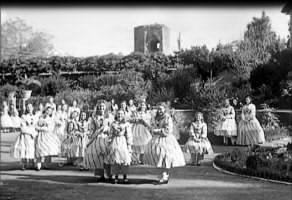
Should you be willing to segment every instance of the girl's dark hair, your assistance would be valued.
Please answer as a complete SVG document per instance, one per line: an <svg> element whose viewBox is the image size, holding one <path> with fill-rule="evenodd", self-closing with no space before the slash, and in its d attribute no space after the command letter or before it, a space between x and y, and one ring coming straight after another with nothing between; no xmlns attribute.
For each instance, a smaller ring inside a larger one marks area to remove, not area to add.
<svg viewBox="0 0 292 200"><path fill-rule="evenodd" d="M252 97L249 95L248 94L245 98L245 99L247 98L251 99L249 100L252 101Z"/></svg>

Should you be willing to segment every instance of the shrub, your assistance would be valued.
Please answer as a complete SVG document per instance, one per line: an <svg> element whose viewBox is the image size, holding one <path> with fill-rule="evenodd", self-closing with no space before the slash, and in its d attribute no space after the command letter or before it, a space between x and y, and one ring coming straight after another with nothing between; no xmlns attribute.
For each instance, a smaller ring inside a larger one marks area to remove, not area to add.
<svg viewBox="0 0 292 200"><path fill-rule="evenodd" d="M41 85L42 85L41 94L43 96L54 96L58 93L67 89L70 87L70 83L64 78L59 76L51 76L51 77L40 79Z"/></svg>

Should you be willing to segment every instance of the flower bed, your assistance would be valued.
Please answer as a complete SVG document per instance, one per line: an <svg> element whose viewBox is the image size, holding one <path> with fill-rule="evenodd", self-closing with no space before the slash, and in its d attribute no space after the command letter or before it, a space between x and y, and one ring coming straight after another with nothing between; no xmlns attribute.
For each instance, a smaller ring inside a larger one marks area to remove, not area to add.
<svg viewBox="0 0 292 200"><path fill-rule="evenodd" d="M216 156L214 160L214 164L220 168L230 172L243 175L256 177L292 183L292 154L291 150L287 150L287 147L279 147L275 148L271 147L263 148L258 147L251 150L243 151L236 149L230 153L226 153Z"/></svg>

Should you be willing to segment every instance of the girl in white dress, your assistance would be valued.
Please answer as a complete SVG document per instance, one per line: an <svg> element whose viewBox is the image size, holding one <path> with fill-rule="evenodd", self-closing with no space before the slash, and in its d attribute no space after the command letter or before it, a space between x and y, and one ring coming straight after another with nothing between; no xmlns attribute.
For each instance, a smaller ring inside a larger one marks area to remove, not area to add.
<svg viewBox="0 0 292 200"><path fill-rule="evenodd" d="M41 168L41 162L45 160L45 161L52 156L57 156L60 152L60 142L59 138L54 132L54 118L52 117L53 109L54 108L49 105L47 105L43 114L39 119L36 126L36 131L37 129L38 134L36 138L36 148L37 168L38 172Z"/></svg>
<svg viewBox="0 0 292 200"><path fill-rule="evenodd" d="M219 121L217 126L215 129L215 135L219 136L223 136L223 142L226 146L228 143L228 138L232 139L231 140L231 144L234 145L236 141L237 131L237 126L235 118L235 111L233 107L233 106L230 105L230 103L229 99L225 99L225 103L224 101L225 106L221 109L221 113Z"/></svg>
<svg viewBox="0 0 292 200"><path fill-rule="evenodd" d="M101 100L98 104L92 117L92 125L93 129L90 141L88 142L87 147L85 151L84 163L86 168L94 170L94 175L99 177L98 181L105 181L105 177L104 174L106 173L110 181L112 179L110 169L109 160L108 162L109 146L108 135L111 123L114 121L114 117L111 113L107 112L106 107L105 101Z"/></svg>
<svg viewBox="0 0 292 200"><path fill-rule="evenodd" d="M109 145L109 152L108 157L110 165L111 163L112 174L116 174L115 175L114 183L118 183L118 178L119 174L123 174L123 183L128 183L128 181L127 176L129 167L131 163L132 144L133 144L132 132L130 123L125 121L125 114L123 110L119 110L116 115L115 121L112 124L110 128Z"/></svg>
<svg viewBox="0 0 292 200"><path fill-rule="evenodd" d="M150 165L158 167L156 168L161 168L162 172L162 176L159 181L160 184L164 184L168 183L169 178L169 174L170 168L183 166L186 164L182 150L175 137L173 134L173 122L170 115L166 111L166 103L161 103L158 107L157 113L154 124L152 126L152 138L146 146L144 156L144 163Z"/></svg>
<svg viewBox="0 0 292 200"><path fill-rule="evenodd" d="M185 145L188 152L191 153L191 164L194 165L200 165L201 160L205 159L204 158L204 154L213 154L212 146L207 137L207 125L204 121L202 112L197 112L195 115L195 121L191 123L190 129L189 132L190 137Z"/></svg>
<svg viewBox="0 0 292 200"><path fill-rule="evenodd" d="M38 109L35 113L36 117L37 117L38 120L39 118L42 114L44 110L44 107L42 103L40 103L38 107Z"/></svg>
<svg viewBox="0 0 292 200"><path fill-rule="evenodd" d="M74 155L75 158L77 159L76 162L79 166L80 170L84 170L83 163L85 153L86 145L88 144L89 130L89 122L87 119L87 115L85 111L81 111L80 116L80 120L78 123L78 128L75 135L74 140L74 142L72 148Z"/></svg>
<svg viewBox="0 0 292 200"><path fill-rule="evenodd" d="M53 110L52 114L53 112L53 116L54 115L57 109L57 107L55 103L54 102L54 98L53 97L49 97L49 101L50 102L46 103L46 107L49 106L51 106Z"/></svg>
<svg viewBox="0 0 292 200"><path fill-rule="evenodd" d="M33 105L28 103L27 108L28 113L23 115L22 114L21 130L20 134L17 138L15 143L14 144L11 152L13 157L19 159L21 159L22 166L22 170L25 170L29 162L35 158L35 138L37 135L35 128L37 121L36 117L33 113Z"/></svg>
<svg viewBox="0 0 292 200"><path fill-rule="evenodd" d="M112 115L115 115L118 109L118 105L116 104L114 99L112 99L110 104L109 111L109 113L110 111Z"/></svg>
<svg viewBox="0 0 292 200"><path fill-rule="evenodd" d="M128 104L127 111L130 112L132 113L130 114L134 114L137 110L136 105L135 107L133 99L130 99L129 102L129 106Z"/></svg>
<svg viewBox="0 0 292 200"><path fill-rule="evenodd" d="M68 115L71 116L73 112L77 112L78 116L77 114L77 118L79 118L80 112L81 111L79 107L78 106L77 100L73 100L73 103L71 107L69 107L68 111Z"/></svg>
<svg viewBox="0 0 292 200"><path fill-rule="evenodd" d="M63 111L62 110L62 105L58 105L57 108L57 110L54 117L55 117L55 130L54 130L56 135L59 137L60 142L62 142L65 138L65 133L66 125L67 115L64 115Z"/></svg>
<svg viewBox="0 0 292 200"><path fill-rule="evenodd" d="M9 113L12 124L12 128L19 128L21 127L21 123L22 121L20 117L19 116L18 110L16 108L15 104L10 104L10 108Z"/></svg>
<svg viewBox="0 0 292 200"><path fill-rule="evenodd" d="M248 95L245 100L246 100L246 105L243 106L242 111L241 120L239 123L239 130L237 140L237 144L242 145L249 145L260 144L265 142L265 137L264 132L259 122L256 117L256 109L255 105L251 103L251 99Z"/></svg>
<svg viewBox="0 0 292 200"><path fill-rule="evenodd" d="M151 126L151 113L147 111L147 107L145 102L143 101L144 102L140 102L138 110L134 115L133 119L131 120L134 124L133 125L133 152L138 159L138 163L143 163L143 158L145 147L148 143L151 140L152 136L150 132Z"/></svg>
<svg viewBox="0 0 292 200"><path fill-rule="evenodd" d="M13 126L12 123L12 121L9 114L9 107L7 101L3 101L2 107L2 111L0 121L0 128L8 128Z"/></svg>
<svg viewBox="0 0 292 200"><path fill-rule="evenodd" d="M124 116L126 121L127 121L131 120L132 114L133 113L128 111L126 101L122 101L120 105L120 110L122 110L124 112L125 116Z"/></svg>

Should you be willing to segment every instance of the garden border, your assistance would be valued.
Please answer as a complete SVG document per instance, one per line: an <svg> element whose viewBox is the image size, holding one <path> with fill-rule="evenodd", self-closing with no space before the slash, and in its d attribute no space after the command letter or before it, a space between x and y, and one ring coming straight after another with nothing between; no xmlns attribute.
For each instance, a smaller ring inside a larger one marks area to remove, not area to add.
<svg viewBox="0 0 292 200"><path fill-rule="evenodd" d="M213 165L212 163L213 168L220 172L231 175L236 176L247 178L254 179L262 181L270 182L279 184L292 185L292 183L290 182L275 180L271 179L267 179L259 177L246 175L242 174L234 173L236 172L231 172L220 167L215 164L215 158L218 156L223 155L223 153L216 155L213 161Z"/></svg>

